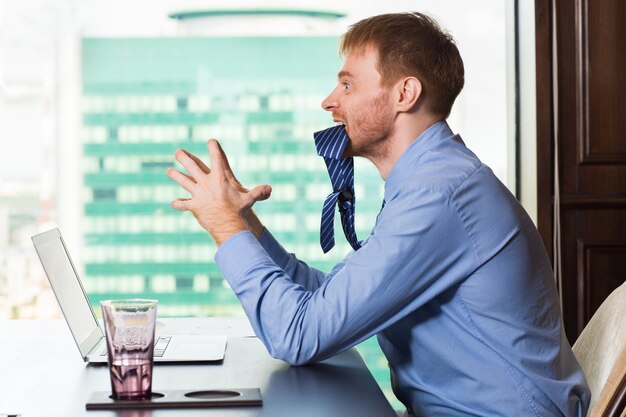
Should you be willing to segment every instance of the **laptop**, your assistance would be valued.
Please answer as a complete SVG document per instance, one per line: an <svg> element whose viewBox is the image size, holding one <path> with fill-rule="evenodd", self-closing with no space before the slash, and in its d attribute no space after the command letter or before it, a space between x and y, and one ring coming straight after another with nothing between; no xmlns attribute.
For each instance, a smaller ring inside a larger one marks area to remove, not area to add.
<svg viewBox="0 0 626 417"><path fill-rule="evenodd" d="M107 363L106 341L103 330L93 311L72 261L59 229L56 228L31 237L46 274L68 325L84 361L88 363ZM223 360L227 338L220 335L155 335L154 362L207 362Z"/></svg>

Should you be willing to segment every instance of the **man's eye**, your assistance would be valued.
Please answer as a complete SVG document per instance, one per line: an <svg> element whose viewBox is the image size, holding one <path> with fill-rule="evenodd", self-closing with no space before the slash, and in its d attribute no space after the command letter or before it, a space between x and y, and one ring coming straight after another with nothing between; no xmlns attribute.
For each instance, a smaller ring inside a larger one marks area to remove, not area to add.
<svg viewBox="0 0 626 417"><path fill-rule="evenodd" d="M346 90L347 90L351 88L351 84L346 82L344 82L343 85L343 89Z"/></svg>

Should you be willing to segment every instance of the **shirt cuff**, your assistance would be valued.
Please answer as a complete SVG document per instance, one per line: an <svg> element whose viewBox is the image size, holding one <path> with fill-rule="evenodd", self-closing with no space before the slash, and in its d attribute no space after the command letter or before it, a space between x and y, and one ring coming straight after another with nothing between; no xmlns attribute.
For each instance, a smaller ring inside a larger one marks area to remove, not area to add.
<svg viewBox="0 0 626 417"><path fill-rule="evenodd" d="M215 254L215 261L227 281L232 284L236 282L255 266L265 263L272 262L265 250L250 231L246 230L237 233L226 240L218 249Z"/></svg>
<svg viewBox="0 0 626 417"><path fill-rule="evenodd" d="M261 245L267 253L273 260L278 266L285 270L288 264L292 257L274 237L266 227L258 240Z"/></svg>

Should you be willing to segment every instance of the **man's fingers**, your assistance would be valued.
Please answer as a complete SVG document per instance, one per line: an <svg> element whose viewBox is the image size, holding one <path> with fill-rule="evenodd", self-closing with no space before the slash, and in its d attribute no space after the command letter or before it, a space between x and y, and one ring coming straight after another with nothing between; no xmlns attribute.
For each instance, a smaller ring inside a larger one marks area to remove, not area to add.
<svg viewBox="0 0 626 417"><path fill-rule="evenodd" d="M266 200L270 197L272 189L269 185L260 185L250 190L249 193L248 193L252 200L252 204L253 204L258 201L261 201Z"/></svg>
<svg viewBox="0 0 626 417"><path fill-rule="evenodd" d="M186 190L191 193L196 183L194 179L188 176L173 168L169 168L167 171L167 176L173 180Z"/></svg>
<svg viewBox="0 0 626 417"><path fill-rule="evenodd" d="M230 180L232 180L239 185L240 185L239 181L236 178L231 168L227 157L222 147L220 145L219 148L222 158L222 162L224 170L226 177Z"/></svg>
<svg viewBox="0 0 626 417"><path fill-rule="evenodd" d="M209 167L199 158L195 155L191 153L186 150L182 149L182 151L186 153L200 168L205 174L210 174L211 171Z"/></svg>
<svg viewBox="0 0 626 417"><path fill-rule="evenodd" d="M224 169L224 173L226 177L234 186L238 188L238 191L243 192L249 191L244 187L241 184L234 174L231 168L227 157L222 147L218 146L222 156L222 162Z"/></svg>
<svg viewBox="0 0 626 417"><path fill-rule="evenodd" d="M190 199L184 198L179 198L175 200L174 200L171 205L174 209L178 210L185 211L191 210L190 203Z"/></svg>
<svg viewBox="0 0 626 417"><path fill-rule="evenodd" d="M185 173L178 171L182 175L186 177L192 182L195 184L196 183L197 183L195 179L189 175L185 174ZM170 168L173 169L175 168Z"/></svg>
<svg viewBox="0 0 626 417"><path fill-rule="evenodd" d="M175 153L175 157L177 161L181 163L181 164L187 171L193 177L197 180L206 174L190 156L187 152L182 149L178 149Z"/></svg>
<svg viewBox="0 0 626 417"><path fill-rule="evenodd" d="M221 149L221 147L216 139L210 139L207 144L208 150L210 155L211 163L211 168L213 175L217 175L222 178L225 177L223 160L222 156L223 152Z"/></svg>
<svg viewBox="0 0 626 417"><path fill-rule="evenodd" d="M186 174L182 173L181 174L188 178L191 182L196 183L197 183L194 178Z"/></svg>

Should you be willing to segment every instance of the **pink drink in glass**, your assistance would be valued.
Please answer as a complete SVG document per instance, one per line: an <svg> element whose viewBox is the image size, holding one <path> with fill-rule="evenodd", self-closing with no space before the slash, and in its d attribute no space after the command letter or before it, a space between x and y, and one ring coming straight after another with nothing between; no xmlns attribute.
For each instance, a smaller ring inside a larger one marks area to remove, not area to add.
<svg viewBox="0 0 626 417"><path fill-rule="evenodd" d="M105 328L112 392L112 398L122 400L143 400L150 399L152 383L154 338L156 319L156 300L128 299L130 300L110 300L101 302Z"/></svg>

